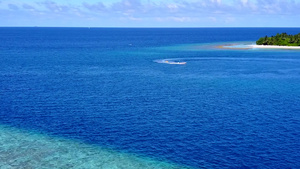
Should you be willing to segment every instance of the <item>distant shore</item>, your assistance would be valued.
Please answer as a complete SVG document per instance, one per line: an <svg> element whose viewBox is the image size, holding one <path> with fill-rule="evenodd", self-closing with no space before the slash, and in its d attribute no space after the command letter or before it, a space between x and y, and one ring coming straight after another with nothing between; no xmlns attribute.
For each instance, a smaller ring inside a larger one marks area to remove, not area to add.
<svg viewBox="0 0 300 169"><path fill-rule="evenodd" d="M284 46L268 45L248 45L244 44L246 45L236 44L227 44L225 45L221 45L216 47L222 49L240 50L243 49L241 50L257 49L285 49L300 50L300 46Z"/></svg>
<svg viewBox="0 0 300 169"><path fill-rule="evenodd" d="M257 48L272 49L300 49L300 46L283 46L269 45L248 45L249 47L253 48Z"/></svg>

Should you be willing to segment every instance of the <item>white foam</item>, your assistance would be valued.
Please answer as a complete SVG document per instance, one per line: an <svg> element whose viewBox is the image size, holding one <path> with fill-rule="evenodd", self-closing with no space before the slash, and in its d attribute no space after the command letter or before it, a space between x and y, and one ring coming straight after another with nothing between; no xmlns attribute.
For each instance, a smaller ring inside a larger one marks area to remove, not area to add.
<svg viewBox="0 0 300 169"><path fill-rule="evenodd" d="M186 64L188 62L180 61L176 61L176 59L163 59L161 60L155 60L154 62L167 64L171 64L182 65Z"/></svg>

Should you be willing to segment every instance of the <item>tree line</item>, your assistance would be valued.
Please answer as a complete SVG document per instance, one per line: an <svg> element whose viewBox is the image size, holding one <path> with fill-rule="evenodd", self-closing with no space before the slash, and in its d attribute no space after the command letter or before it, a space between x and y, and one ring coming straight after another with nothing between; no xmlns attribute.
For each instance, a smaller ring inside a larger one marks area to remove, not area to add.
<svg viewBox="0 0 300 169"><path fill-rule="evenodd" d="M272 36L270 37L266 36L261 38L257 41L256 42L257 45L270 45L287 46L300 46L300 33L296 35L289 35L286 33L284 33L280 34L278 32L276 36Z"/></svg>

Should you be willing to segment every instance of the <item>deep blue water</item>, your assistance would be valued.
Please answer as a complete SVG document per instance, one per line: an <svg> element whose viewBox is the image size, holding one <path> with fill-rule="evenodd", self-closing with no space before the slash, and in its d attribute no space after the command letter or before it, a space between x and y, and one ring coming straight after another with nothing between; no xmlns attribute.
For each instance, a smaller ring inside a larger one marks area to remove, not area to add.
<svg viewBox="0 0 300 169"><path fill-rule="evenodd" d="M84 141L84 142L162 160L166 160L197 168L300 168L300 50L226 50L203 47L222 43L253 42L260 37L284 32L295 34L300 32L300 28L223 28L167 29L59 28L0 28L0 123L22 129L40 132L49 135ZM187 65L172 65L158 63L154 60L173 58L186 61Z"/></svg>

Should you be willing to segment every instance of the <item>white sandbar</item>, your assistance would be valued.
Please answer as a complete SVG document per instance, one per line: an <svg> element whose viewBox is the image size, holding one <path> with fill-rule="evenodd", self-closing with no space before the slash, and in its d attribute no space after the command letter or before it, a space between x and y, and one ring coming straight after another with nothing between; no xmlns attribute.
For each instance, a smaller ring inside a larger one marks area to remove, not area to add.
<svg viewBox="0 0 300 169"><path fill-rule="evenodd" d="M248 45L249 47L253 48L257 48L272 49L300 49L300 46L283 46L269 45Z"/></svg>

